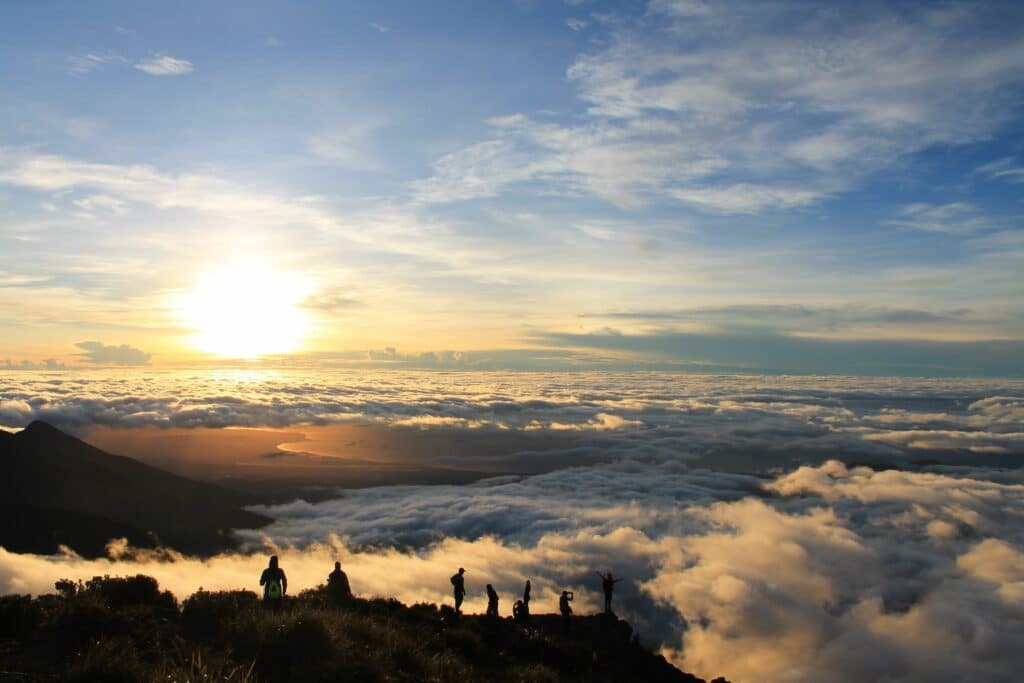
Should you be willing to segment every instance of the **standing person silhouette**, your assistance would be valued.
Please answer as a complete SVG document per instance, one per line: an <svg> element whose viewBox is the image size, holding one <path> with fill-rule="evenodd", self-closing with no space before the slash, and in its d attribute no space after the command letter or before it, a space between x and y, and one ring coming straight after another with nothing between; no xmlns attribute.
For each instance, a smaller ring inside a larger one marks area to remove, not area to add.
<svg viewBox="0 0 1024 683"><path fill-rule="evenodd" d="M571 591L563 590L559 600L559 608L563 622L563 633L568 634L570 630L571 620L573 612L569 603L573 600L573 592Z"/></svg>
<svg viewBox="0 0 1024 683"><path fill-rule="evenodd" d="M453 590L456 613L459 613L466 593L464 575L466 570L460 567L457 573L450 578L451 582L453 586Z"/></svg>
<svg viewBox="0 0 1024 683"><path fill-rule="evenodd" d="M287 581L285 573L279 566L277 555L270 557L269 564L267 568L263 570L260 580L260 585L264 587L264 604L277 608L282 604L287 588Z"/></svg>
<svg viewBox="0 0 1024 683"><path fill-rule="evenodd" d="M529 616L529 605L531 597L531 581L527 580L525 584L522 601L524 613Z"/></svg>
<svg viewBox="0 0 1024 683"><path fill-rule="evenodd" d="M612 601L615 584L623 580L622 578L615 578L610 570L605 574L598 573L602 580L602 587L604 595L604 614L612 614Z"/></svg>
<svg viewBox="0 0 1024 683"><path fill-rule="evenodd" d="M486 612L487 616L497 618L499 615L498 609L499 597L492 584L486 584L486 590L488 598L488 604Z"/></svg>
<svg viewBox="0 0 1024 683"><path fill-rule="evenodd" d="M352 599L352 593L348 578L344 571L341 568L340 562L336 562L334 570L328 575L327 584L328 594L334 604L342 604Z"/></svg>

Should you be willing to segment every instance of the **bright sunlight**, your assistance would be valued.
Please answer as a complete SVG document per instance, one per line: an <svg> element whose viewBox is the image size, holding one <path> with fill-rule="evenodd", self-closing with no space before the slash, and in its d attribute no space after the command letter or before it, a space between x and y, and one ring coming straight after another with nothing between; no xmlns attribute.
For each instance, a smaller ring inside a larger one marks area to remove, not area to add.
<svg viewBox="0 0 1024 683"><path fill-rule="evenodd" d="M277 271L260 261L246 261L223 266L202 275L183 303L183 316L186 324L197 332L193 342L200 350L226 357L243 358L295 351L300 345L306 330L307 318L299 305L307 289L299 277Z"/></svg>

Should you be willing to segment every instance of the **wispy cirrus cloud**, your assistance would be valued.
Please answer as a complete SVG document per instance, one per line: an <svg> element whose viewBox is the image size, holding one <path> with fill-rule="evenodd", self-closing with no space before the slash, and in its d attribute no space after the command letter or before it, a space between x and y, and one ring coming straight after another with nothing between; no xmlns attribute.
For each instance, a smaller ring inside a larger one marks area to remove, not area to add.
<svg viewBox="0 0 1024 683"><path fill-rule="evenodd" d="M953 202L945 204L914 203L904 206L899 213L899 217L888 220L887 224L900 227L930 232L964 235L1001 227L1003 222L983 215L975 206L968 202Z"/></svg>
<svg viewBox="0 0 1024 683"><path fill-rule="evenodd" d="M127 61L124 57L113 53L102 53L88 52L85 53L73 55L68 58L69 62L69 73L76 75L80 75L92 72L109 63L116 62L123 63Z"/></svg>
<svg viewBox="0 0 1024 683"><path fill-rule="evenodd" d="M1024 165L1019 162L1013 157L1006 157L987 163L979 167L976 172L990 177L1013 183L1024 183Z"/></svg>
<svg viewBox="0 0 1024 683"><path fill-rule="evenodd" d="M174 57L169 55L158 55L138 62L134 65L136 69L140 70L148 74L156 76L171 76L188 74L194 71L194 65L189 60Z"/></svg>

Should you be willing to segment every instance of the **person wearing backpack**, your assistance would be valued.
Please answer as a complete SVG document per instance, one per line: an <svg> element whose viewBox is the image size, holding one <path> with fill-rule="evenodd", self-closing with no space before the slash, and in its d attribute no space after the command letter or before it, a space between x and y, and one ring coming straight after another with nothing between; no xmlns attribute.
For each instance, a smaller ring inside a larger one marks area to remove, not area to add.
<svg viewBox="0 0 1024 683"><path fill-rule="evenodd" d="M285 573L278 565L278 557L275 555L270 558L268 567L263 570L260 580L260 584L264 589L264 603L272 606L276 608L282 604L287 588L287 581Z"/></svg>
<svg viewBox="0 0 1024 683"><path fill-rule="evenodd" d="M453 588L455 605L455 609L456 613L459 613L466 593L465 586L464 575L466 570L460 567L457 573L450 578Z"/></svg>

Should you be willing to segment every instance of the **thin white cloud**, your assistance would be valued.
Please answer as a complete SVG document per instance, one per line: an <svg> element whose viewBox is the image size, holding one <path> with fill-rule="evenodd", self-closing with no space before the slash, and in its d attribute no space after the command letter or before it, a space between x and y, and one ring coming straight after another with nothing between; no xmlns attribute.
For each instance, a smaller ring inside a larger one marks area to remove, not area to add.
<svg viewBox="0 0 1024 683"><path fill-rule="evenodd" d="M590 23L585 20L574 17L570 17L565 20L565 24L574 31L581 31L586 28Z"/></svg>
<svg viewBox="0 0 1024 683"><path fill-rule="evenodd" d="M1006 157L985 164L976 169L976 172L1011 183L1024 183L1024 165L1020 164L1014 157Z"/></svg>
<svg viewBox="0 0 1024 683"><path fill-rule="evenodd" d="M100 68L106 64L114 62L125 62L124 58L118 55L111 53L84 53L75 55L69 56L69 73L76 75L80 75L92 72Z"/></svg>
<svg viewBox="0 0 1024 683"><path fill-rule="evenodd" d="M76 206L87 211L103 211L118 215L122 215L126 213L125 202L117 198L106 195L99 194L97 195L90 195L73 200L72 203Z"/></svg>
<svg viewBox="0 0 1024 683"><path fill-rule="evenodd" d="M998 227L1000 223L980 214L976 207L967 202L953 202L945 204L913 203L903 207L898 218L889 219L886 223L895 226L929 232L964 235Z"/></svg>
<svg viewBox="0 0 1024 683"><path fill-rule="evenodd" d="M151 75L160 76L167 76L182 75L190 73L194 70L194 66L190 61L167 55L160 55L139 62L135 64L135 68Z"/></svg>
<svg viewBox="0 0 1024 683"><path fill-rule="evenodd" d="M807 205L819 199L826 194L820 190L803 189L796 187L777 187L744 183L725 187L676 189L671 192L672 196L683 201L711 211L734 214L755 213L768 209L787 209Z"/></svg>
<svg viewBox="0 0 1024 683"><path fill-rule="evenodd" d="M391 29L389 26L376 22L368 22L368 26L381 33L387 33L391 31Z"/></svg>

